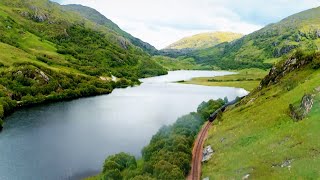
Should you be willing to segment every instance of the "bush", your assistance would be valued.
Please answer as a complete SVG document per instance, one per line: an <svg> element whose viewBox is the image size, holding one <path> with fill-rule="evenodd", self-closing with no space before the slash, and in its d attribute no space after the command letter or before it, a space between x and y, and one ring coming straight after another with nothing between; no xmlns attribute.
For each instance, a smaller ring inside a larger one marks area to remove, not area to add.
<svg viewBox="0 0 320 180"><path fill-rule="evenodd" d="M316 58L314 58L312 62L312 68L316 70L320 68L320 58L318 57Z"/></svg>

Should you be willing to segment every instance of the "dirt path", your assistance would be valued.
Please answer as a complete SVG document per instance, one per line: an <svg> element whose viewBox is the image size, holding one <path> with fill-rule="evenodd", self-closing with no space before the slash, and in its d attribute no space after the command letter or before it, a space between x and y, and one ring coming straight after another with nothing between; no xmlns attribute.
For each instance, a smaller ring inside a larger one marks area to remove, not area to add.
<svg viewBox="0 0 320 180"><path fill-rule="evenodd" d="M203 149L204 141L205 140L209 129L212 123L208 121L203 127L200 132L195 142L193 150L193 154L191 167L191 171L188 177L187 176L187 180L200 180L201 176L201 167L202 153Z"/></svg>

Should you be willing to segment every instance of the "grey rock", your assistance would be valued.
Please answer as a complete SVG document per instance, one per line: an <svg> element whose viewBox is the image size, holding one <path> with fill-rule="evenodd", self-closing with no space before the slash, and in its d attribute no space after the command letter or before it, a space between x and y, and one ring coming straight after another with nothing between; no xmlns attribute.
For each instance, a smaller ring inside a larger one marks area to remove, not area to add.
<svg viewBox="0 0 320 180"><path fill-rule="evenodd" d="M222 143L227 139L225 138L221 138L220 141Z"/></svg>
<svg viewBox="0 0 320 180"><path fill-rule="evenodd" d="M34 14L32 17L32 19L36 21L37 22L43 22L47 20L48 18L48 16L44 14Z"/></svg>
<svg viewBox="0 0 320 180"><path fill-rule="evenodd" d="M313 96L310 94L305 94L302 99L299 107L294 107L294 105L289 105L290 115L293 119L298 121L301 120L307 116L311 110L313 106Z"/></svg>
<svg viewBox="0 0 320 180"><path fill-rule="evenodd" d="M281 49L277 48L275 49L273 55L275 57L280 57L285 54L287 54L293 50L294 49L298 47L297 45L287 45L280 48Z"/></svg>
<svg viewBox="0 0 320 180"><path fill-rule="evenodd" d="M127 42L128 41L123 38L119 38L119 41L118 39L120 46L124 49L128 49L129 43Z"/></svg>
<svg viewBox="0 0 320 180"><path fill-rule="evenodd" d="M316 32L316 37L319 38L320 38L320 29L317 29Z"/></svg>
<svg viewBox="0 0 320 180"><path fill-rule="evenodd" d="M40 74L43 79L48 83L50 80L50 78L42 71L40 71Z"/></svg>
<svg viewBox="0 0 320 180"><path fill-rule="evenodd" d="M293 159L289 160L287 160L282 163L280 167L283 167L281 168L285 167L289 167L293 161Z"/></svg>
<svg viewBox="0 0 320 180"><path fill-rule="evenodd" d="M243 179L241 180L244 180L249 179L250 175L251 174L247 174L241 178Z"/></svg>
<svg viewBox="0 0 320 180"><path fill-rule="evenodd" d="M209 146L205 147L203 151L203 155L202 162L204 162L208 161L211 157L213 155L214 151L211 147L212 146Z"/></svg>

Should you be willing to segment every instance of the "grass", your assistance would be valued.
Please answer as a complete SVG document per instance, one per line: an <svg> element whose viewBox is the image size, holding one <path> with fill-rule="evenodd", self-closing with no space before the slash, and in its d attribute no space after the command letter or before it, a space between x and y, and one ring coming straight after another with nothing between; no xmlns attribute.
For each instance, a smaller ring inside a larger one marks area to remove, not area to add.
<svg viewBox="0 0 320 180"><path fill-rule="evenodd" d="M258 69L243 69L245 70L236 71L238 74L214 77L206 77L194 78L188 81L183 82L181 83L188 84L193 84L209 86L223 86L234 87L243 88L247 90L247 91L251 91L256 88L259 84L261 80L261 79L269 72L264 70Z"/></svg>
<svg viewBox="0 0 320 180"><path fill-rule="evenodd" d="M243 101L241 105L229 109L223 116L222 122L216 124L210 129L206 145L212 145L215 153L210 161L204 164L202 172L202 177L210 177L210 179L240 179L249 173L251 179L318 179L320 176L320 133L319 129L320 125L320 96L318 91L316 95L313 109L304 120L297 122L293 121L288 114L289 108L289 104L296 104L300 102L304 94L309 93L315 93L315 88L319 87L320 70L316 70L308 69L292 72L277 84L252 94ZM289 90L284 88L288 82L298 82L293 89Z"/></svg>

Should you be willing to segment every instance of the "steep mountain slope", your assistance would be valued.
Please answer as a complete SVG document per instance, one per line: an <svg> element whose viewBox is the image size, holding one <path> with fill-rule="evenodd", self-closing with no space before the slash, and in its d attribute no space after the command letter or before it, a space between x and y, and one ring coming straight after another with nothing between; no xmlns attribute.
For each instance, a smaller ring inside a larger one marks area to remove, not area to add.
<svg viewBox="0 0 320 180"><path fill-rule="evenodd" d="M172 44L165 48L166 49L201 49L208 48L214 46L223 42L229 42L233 41L242 37L243 35L241 34L229 32L210 32L208 33L203 33L188 37L186 37Z"/></svg>
<svg viewBox="0 0 320 180"><path fill-rule="evenodd" d="M117 25L110 20L94 9L85 6L73 4L69 5L66 5L62 7L65 9L70 10L78 13L82 16L98 24L106 27L116 32L120 35L127 39L133 44L141 48L147 52L151 54L155 54L157 52L156 48L149 44L139 39L134 37L128 33L119 28L118 25Z"/></svg>
<svg viewBox="0 0 320 180"><path fill-rule="evenodd" d="M262 68L266 69L271 67L271 64L277 61L282 57L285 56L293 50L298 48L312 50L318 50L320 46L320 19L318 18L320 15L320 8L314 8L288 17L277 23L268 25L262 29L229 43L224 43L205 49L195 51L180 53L182 52L174 52L165 54L173 57L182 56L186 56L189 58L194 58L197 63L215 66L224 69L235 69L253 67Z"/></svg>
<svg viewBox="0 0 320 180"><path fill-rule="evenodd" d="M16 0L1 0L0 5L0 99L0 118L2 118L18 106L23 106L38 103L47 102L93 95L107 93L111 92L115 87L124 87L139 83L138 78L156 75L165 74L166 70L152 59L150 55L113 30L84 18L73 12L66 10L58 4L45 0L28 0L24 1ZM112 75L117 77L117 82L111 80Z"/></svg>
<svg viewBox="0 0 320 180"><path fill-rule="evenodd" d="M247 97L239 104L227 110L220 121L215 124L210 130L206 144L212 146L215 152L210 160L204 164L202 176L212 179L239 179L243 178L262 179L318 179L320 176L319 170L320 166L320 141L319 137L320 117L320 53L314 53L305 54L298 52L291 57L277 64L262 81L259 87Z"/></svg>

